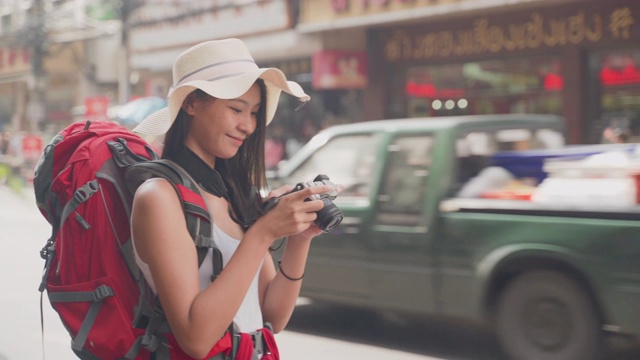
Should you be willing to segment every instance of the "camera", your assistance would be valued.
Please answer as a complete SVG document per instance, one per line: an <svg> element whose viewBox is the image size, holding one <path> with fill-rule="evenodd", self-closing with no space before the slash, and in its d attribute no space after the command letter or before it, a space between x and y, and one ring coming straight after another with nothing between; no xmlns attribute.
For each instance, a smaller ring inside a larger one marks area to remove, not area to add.
<svg viewBox="0 0 640 360"><path fill-rule="evenodd" d="M310 182L299 182L289 194L310 187L328 185L332 187L332 189L329 193L315 194L305 200L305 201L314 200L322 200L324 204L323 208L317 212L317 216L315 223L319 228L325 232L329 232L335 229L340 224L343 219L343 213L333 202L338 193L338 186L332 182L330 180L328 176L320 174ZM275 206L280 198L275 197L270 199L264 203L262 211L263 214Z"/></svg>

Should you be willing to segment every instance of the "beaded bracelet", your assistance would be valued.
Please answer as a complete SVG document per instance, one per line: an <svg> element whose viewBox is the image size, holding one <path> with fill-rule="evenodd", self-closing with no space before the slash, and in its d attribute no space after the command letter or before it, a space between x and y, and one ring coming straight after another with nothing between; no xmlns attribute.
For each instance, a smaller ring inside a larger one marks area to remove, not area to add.
<svg viewBox="0 0 640 360"><path fill-rule="evenodd" d="M281 266L281 260L278 260L278 267L280 271L281 274L287 279L291 281L298 281L303 279L304 275L304 273L299 277L298 278L294 278L287 275L283 270Z"/></svg>

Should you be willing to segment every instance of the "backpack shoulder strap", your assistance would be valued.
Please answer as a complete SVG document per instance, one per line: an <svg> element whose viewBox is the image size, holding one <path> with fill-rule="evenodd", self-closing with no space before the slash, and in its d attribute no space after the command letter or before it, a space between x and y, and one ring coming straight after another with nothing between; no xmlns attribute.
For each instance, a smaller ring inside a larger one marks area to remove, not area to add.
<svg viewBox="0 0 640 360"><path fill-rule="evenodd" d="M187 172L174 162L166 159L159 160L147 161L134 164L127 169L125 176L125 181L129 191L133 194L138 187L145 181L151 178L164 178L173 186L180 200L185 214L188 230L198 249L198 255L199 265L201 265L209 249L214 248L214 278L222 271L222 256L212 239L212 220L201 192L195 181Z"/></svg>

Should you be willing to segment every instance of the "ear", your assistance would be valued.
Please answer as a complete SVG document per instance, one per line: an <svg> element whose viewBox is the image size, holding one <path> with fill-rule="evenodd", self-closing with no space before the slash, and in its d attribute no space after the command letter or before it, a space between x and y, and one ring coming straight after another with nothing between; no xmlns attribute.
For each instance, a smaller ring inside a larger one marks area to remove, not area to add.
<svg viewBox="0 0 640 360"><path fill-rule="evenodd" d="M191 116L194 116L195 112L195 108L194 107L196 99L194 92L190 92L184 100L182 104L182 108L184 112Z"/></svg>

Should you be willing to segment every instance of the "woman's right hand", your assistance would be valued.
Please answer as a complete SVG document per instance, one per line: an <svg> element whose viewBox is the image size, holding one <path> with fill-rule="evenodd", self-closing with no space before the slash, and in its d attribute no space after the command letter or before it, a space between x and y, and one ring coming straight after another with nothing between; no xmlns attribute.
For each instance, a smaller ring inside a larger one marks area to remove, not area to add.
<svg viewBox="0 0 640 360"><path fill-rule="evenodd" d="M308 187L298 191L287 193L279 197L277 204L270 210L260 217L252 227L257 227L272 240L300 233L309 228L317 218L317 212L323 208L324 204L322 200L307 200L313 195L327 193L333 189L327 185Z"/></svg>

